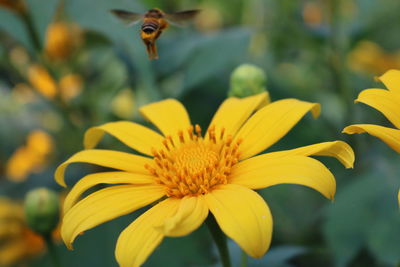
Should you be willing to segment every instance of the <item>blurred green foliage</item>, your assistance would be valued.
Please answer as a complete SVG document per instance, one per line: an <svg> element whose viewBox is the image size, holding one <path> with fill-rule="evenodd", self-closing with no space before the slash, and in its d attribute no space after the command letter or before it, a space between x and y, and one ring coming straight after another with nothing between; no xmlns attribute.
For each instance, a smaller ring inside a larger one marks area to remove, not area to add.
<svg viewBox="0 0 400 267"><path fill-rule="evenodd" d="M26 192L39 186L46 186L61 191L52 178L55 167L73 153L82 149L82 136L87 128L109 121L128 119L146 123L138 116L137 107L164 98L172 97L180 99L186 106L193 120L203 126L207 125L216 109L228 93L231 71L241 63L252 63L264 69L268 78L267 87L273 100L290 97L322 103L322 116L313 122L308 116L271 150L285 149L336 139L347 140L356 151L356 164L354 170L344 170L337 162L324 159L337 178L337 194L334 202L330 203L317 193L297 186L288 185L265 189L260 192L270 205L274 219L274 231L271 251L261 260L248 260L249 266L395 266L400 263L400 217L396 197L400 182L399 155L371 136L346 136L339 133L347 124L364 122L390 125L379 112L353 102L359 92L367 88L384 88L372 78L391 68L400 68L400 21L399 16L400 2L396 0L279 0L223 0L171 1L151 0L134 1L120 0L70 0L62 2L55 0L26 0L29 21L6 8L0 9L0 195L21 200ZM160 60L149 61L139 35L139 26L126 27L109 13L110 9L124 9L143 12L152 7L158 7L167 11L201 8L205 14L198 19L191 28L169 28L158 41ZM64 266L115 266L114 247L118 235L140 211L92 229L77 239L74 251L68 251L61 243L58 248ZM190 266L215 266L218 258L207 229L202 227L194 233L184 238L166 240L149 259L147 266ZM26 101L16 89L18 84L29 84L26 66L34 63L43 65L57 82L67 73L78 73L83 81L83 88L78 96L69 101L49 99L31 89L34 101ZM35 129L41 129L53 136L55 147L44 169L30 173L25 181L11 181L7 174L7 165L14 152L26 143L27 134ZM72 55L62 61L50 61L43 52L47 28L56 18L75 23L83 32L83 41ZM126 118L113 111L113 102L124 89L132 90L135 102ZM67 184L72 185L88 171L87 165L72 166L67 175ZM49 256L45 253L30 261L30 266L50 266ZM101 147L127 149L111 138L106 138ZM26 50L28 59L21 58L15 49L22 47ZM376 48L360 49L360 42L366 42ZM38 37L40 47L35 47L32 34ZM244 258L233 257L236 267ZM232 246L232 254L237 255L239 249Z"/></svg>

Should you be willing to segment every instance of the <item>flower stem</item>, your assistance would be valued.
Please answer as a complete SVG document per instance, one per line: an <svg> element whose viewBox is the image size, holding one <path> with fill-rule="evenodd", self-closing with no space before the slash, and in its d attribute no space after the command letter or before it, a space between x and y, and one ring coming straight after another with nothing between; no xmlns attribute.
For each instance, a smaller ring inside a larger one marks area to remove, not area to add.
<svg viewBox="0 0 400 267"><path fill-rule="evenodd" d="M61 267L61 266L57 251L56 252L56 247L54 243L50 234L46 235L43 236L43 237L46 243L49 255L50 255L51 260L54 267Z"/></svg>
<svg viewBox="0 0 400 267"><path fill-rule="evenodd" d="M211 234L215 242L218 249L223 267L231 267L231 265L228 248L227 245L227 239L225 235L220 228L214 217L215 216L209 215L206 221L206 223Z"/></svg>

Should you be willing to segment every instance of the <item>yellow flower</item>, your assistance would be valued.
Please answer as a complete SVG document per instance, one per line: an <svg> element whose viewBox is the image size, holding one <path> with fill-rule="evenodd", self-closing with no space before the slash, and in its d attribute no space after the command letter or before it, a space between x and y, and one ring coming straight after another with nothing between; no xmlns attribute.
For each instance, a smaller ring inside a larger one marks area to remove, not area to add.
<svg viewBox="0 0 400 267"><path fill-rule="evenodd" d="M81 32L80 28L76 25L71 23L65 22L54 22L48 26L46 34L45 49L46 53L50 59L57 60L64 60L69 58L76 47L81 43L82 39Z"/></svg>
<svg viewBox="0 0 400 267"><path fill-rule="evenodd" d="M169 99L144 106L139 111L160 130L162 135L138 124L124 121L109 123L87 130L84 140L85 150L75 154L57 168L54 179L65 187L64 172L69 164L79 162L90 163L119 170L90 174L84 177L72 188L65 201L62 228L62 238L68 247L72 249L72 242L80 233L109 220L132 212L155 202L153 206L139 217L120 234L116 247L116 257L120 267L140 266L165 237L174 237L187 235L199 227L211 212L224 233L236 242L250 256L260 258L269 249L272 233L272 218L267 203L253 190L284 183L299 184L313 188L329 199L333 199L336 187L334 176L321 162L307 156L315 155L335 157L347 167L353 167L354 155L350 146L340 141L322 143L285 151L273 152L256 156L279 140L310 110L315 118L320 112L319 104L290 99L281 100L267 105L268 93L262 93L248 98L229 98L223 102L203 136L199 125L193 126L183 105L174 99ZM105 133L109 133L143 155L94 148ZM100 183L114 185L93 193L79 201L79 197L88 189Z"/></svg>
<svg viewBox="0 0 400 267"><path fill-rule="evenodd" d="M83 81L80 75L76 74L67 74L61 78L59 85L60 95L62 99L66 102L68 102L76 97L81 93L83 86Z"/></svg>
<svg viewBox="0 0 400 267"><path fill-rule="evenodd" d="M130 119L134 117L135 109L134 111L135 105L135 96L132 90L133 89L128 88L120 91L114 98L111 103L111 107L113 114L114 114L121 118L126 119Z"/></svg>
<svg viewBox="0 0 400 267"><path fill-rule="evenodd" d="M54 100L59 96L64 102L68 102L78 96L81 92L83 88L83 81L80 75L76 74L67 74L61 77L59 84L44 67L37 64L33 64L28 67L27 77L30 83L35 90L43 96L48 99Z"/></svg>
<svg viewBox="0 0 400 267"><path fill-rule="evenodd" d="M400 70L390 70L378 78L389 90L381 89L367 89L361 92L355 102L360 102L370 106L378 110L396 127L392 128L369 124L357 124L348 126L342 131L348 134L365 133L365 132L380 139L390 147L397 152L400 153ZM398 196L399 206L400 204L400 190Z"/></svg>
<svg viewBox="0 0 400 267"><path fill-rule="evenodd" d="M49 156L53 150L53 141L51 137L46 133L40 130L35 130L28 135L26 145L19 147L12 155L8 161L6 167L6 174L9 179L13 181L18 182L25 180L29 174L33 172L37 172L41 171L46 164Z"/></svg>
<svg viewBox="0 0 400 267"><path fill-rule="evenodd" d="M39 65L35 64L32 65L28 67L28 79L32 86L41 94L45 97L49 99L55 99L57 95L57 91L58 91L56 82L55 81L47 70L43 67Z"/></svg>
<svg viewBox="0 0 400 267"><path fill-rule="evenodd" d="M349 53L348 58L348 63L351 69L358 72L363 72L380 74L389 69L396 68L400 67L400 53L388 53L381 47L377 44L370 41L364 40L359 42L353 50Z"/></svg>
<svg viewBox="0 0 400 267"><path fill-rule="evenodd" d="M25 223L22 205L12 201L3 197L0 197L0 266L13 266L18 263L20 263L30 257L40 254L44 249L44 243L41 237L30 230Z"/></svg>

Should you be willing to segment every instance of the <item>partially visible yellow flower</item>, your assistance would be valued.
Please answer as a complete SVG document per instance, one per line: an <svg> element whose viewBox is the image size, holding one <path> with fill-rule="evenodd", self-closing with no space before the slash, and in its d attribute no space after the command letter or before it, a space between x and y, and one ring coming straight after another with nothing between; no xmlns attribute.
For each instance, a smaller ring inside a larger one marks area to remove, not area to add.
<svg viewBox="0 0 400 267"><path fill-rule="evenodd" d="M294 149L258 155L278 141L309 111L316 118L321 110L319 104L290 99L285 99L269 104L267 92L244 98L229 98L223 102L212 120L205 134L198 125L193 126L183 105L174 99L169 99L143 106L139 111L160 130L161 134L135 123L124 121L107 123L90 129L85 133L84 144L86 149L75 154L57 168L55 178L59 184L65 186L64 173L70 163L83 162L116 169L112 171L89 174L81 179L72 189L66 198L61 233L66 246L72 249L72 243L79 234L100 224L154 203L151 207L121 233L116 246L116 259L121 267L140 266L165 237L175 237L187 235L199 227L211 212L224 233L236 242L250 257L261 258L269 248L272 235L272 216L266 203L254 190L280 184L299 184L313 188L329 199L333 199L336 188L334 176L321 162L308 156L329 156L337 158L347 169L353 166L354 154L350 146L341 141L326 142ZM110 134L143 155L94 148L106 133ZM82 194L97 184L107 184L114 185L97 191L79 200Z"/></svg>
<svg viewBox="0 0 400 267"><path fill-rule="evenodd" d="M23 14L26 10L26 5L24 1L22 0L0 0L0 6L1 6L15 12Z"/></svg>
<svg viewBox="0 0 400 267"><path fill-rule="evenodd" d="M388 53L381 47L377 44L371 41L363 40L357 44L355 48L349 53L348 58L348 63L351 69L358 72L365 72L369 73L380 74L384 72L389 69L396 68L400 68L400 53Z"/></svg>
<svg viewBox="0 0 400 267"><path fill-rule="evenodd" d="M36 64L34 64L28 67L28 79L31 84L33 88L46 98L53 100L58 96L64 101L67 102L78 96L81 92L83 88L83 80L79 74L67 74L62 77L58 83L45 68Z"/></svg>
<svg viewBox="0 0 400 267"><path fill-rule="evenodd" d="M391 128L370 124L358 124L347 126L342 132L349 134L367 133L380 139L390 147L397 152L400 153L400 70L390 70L378 78L389 90L381 89L367 89L361 92L355 101L356 103L360 102L370 106L378 110L395 126L395 128ZM399 206L400 204L400 190L398 196Z"/></svg>
<svg viewBox="0 0 400 267"><path fill-rule="evenodd" d="M40 130L36 130L31 132L28 136L26 145L28 149L29 149L39 157L43 157L43 158L49 155L53 150L53 141L50 135L49 135L45 132Z"/></svg>
<svg viewBox="0 0 400 267"><path fill-rule="evenodd" d="M34 88L36 90L45 97L49 99L55 99L57 95L57 85L55 81L47 70L43 67L39 65L35 64L32 65L28 67L28 79L31 84Z"/></svg>
<svg viewBox="0 0 400 267"><path fill-rule="evenodd" d="M83 81L80 75L76 74L67 74L61 78L59 85L60 95L63 100L67 102L78 96L81 92L83 88Z"/></svg>
<svg viewBox="0 0 400 267"><path fill-rule="evenodd" d="M47 55L50 59L57 60L63 60L67 59L71 56L73 52L82 41L82 34L80 28L76 24L65 22L59 21L61 22L55 22L49 25L47 29L45 43L45 51Z"/></svg>
<svg viewBox="0 0 400 267"><path fill-rule="evenodd" d="M119 117L123 119L132 119L134 115L135 101L135 97L133 92L132 89L128 88L127 89L121 90L116 96L113 100L111 104L112 112Z"/></svg>
<svg viewBox="0 0 400 267"><path fill-rule="evenodd" d="M41 237L30 230L27 226L24 219L23 208L21 204L12 201L3 197L0 197L0 266L13 266L43 252L44 248L44 243Z"/></svg>
<svg viewBox="0 0 400 267"><path fill-rule="evenodd" d="M9 179L17 182L25 180L31 172L40 172L47 163L49 156L53 150L53 141L51 137L46 133L40 130L36 130L31 132L27 138L26 145L18 148L13 154L8 161L6 165L6 174Z"/></svg>

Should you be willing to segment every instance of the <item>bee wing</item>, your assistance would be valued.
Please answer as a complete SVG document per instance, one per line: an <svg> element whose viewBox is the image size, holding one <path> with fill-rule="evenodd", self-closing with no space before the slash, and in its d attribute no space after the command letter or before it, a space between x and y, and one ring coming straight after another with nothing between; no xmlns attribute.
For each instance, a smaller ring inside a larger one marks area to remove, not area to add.
<svg viewBox="0 0 400 267"><path fill-rule="evenodd" d="M144 16L143 14L132 12L121 10L113 9L115 10L110 10L111 13L121 20L128 26L134 25L135 24L142 20Z"/></svg>
<svg viewBox="0 0 400 267"><path fill-rule="evenodd" d="M196 16L201 10L195 9L197 10L189 10L165 14L165 18L172 24L178 26L186 26L186 24Z"/></svg>

